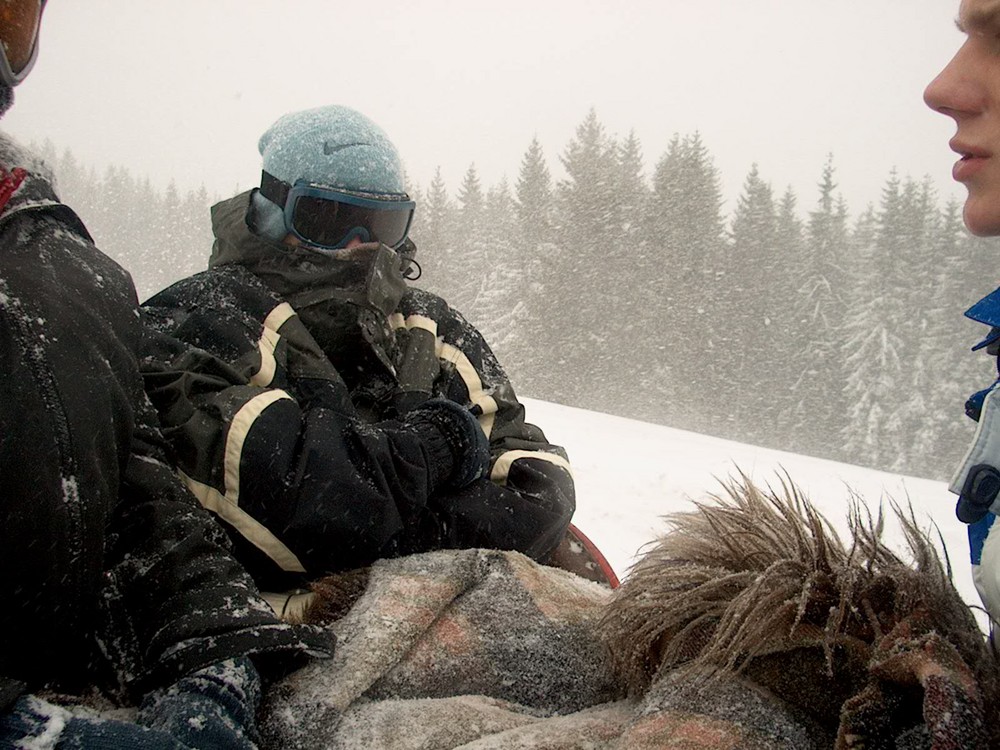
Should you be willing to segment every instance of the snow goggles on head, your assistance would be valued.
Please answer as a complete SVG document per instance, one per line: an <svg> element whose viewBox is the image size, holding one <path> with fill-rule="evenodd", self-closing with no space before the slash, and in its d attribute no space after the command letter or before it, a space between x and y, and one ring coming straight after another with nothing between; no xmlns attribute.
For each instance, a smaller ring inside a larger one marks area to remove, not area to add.
<svg viewBox="0 0 1000 750"><path fill-rule="evenodd" d="M285 226L292 235L308 245L324 249L341 249L356 238L363 242L379 242L394 249L400 246L407 237L416 204L406 195L386 195L336 189L313 185L301 180L291 186L263 171L260 194L283 209Z"/></svg>
<svg viewBox="0 0 1000 750"><path fill-rule="evenodd" d="M36 59L38 51L38 32L44 4L43 0L0 0L0 80L9 87L13 87L20 83L29 73Z"/></svg>

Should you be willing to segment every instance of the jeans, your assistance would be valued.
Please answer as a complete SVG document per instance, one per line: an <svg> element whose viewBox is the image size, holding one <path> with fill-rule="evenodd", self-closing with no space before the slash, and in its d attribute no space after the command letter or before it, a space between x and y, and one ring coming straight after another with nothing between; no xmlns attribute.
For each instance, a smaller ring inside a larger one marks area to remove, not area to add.
<svg viewBox="0 0 1000 750"><path fill-rule="evenodd" d="M217 664L194 673L169 687L151 692L143 699L134 723L79 714L31 695L21 696L9 711L0 717L0 750L16 749L33 750L130 750L137 748L156 750L210 750L215 749L252 750L256 748L255 714L261 698L260 677L249 659L243 657Z"/></svg>

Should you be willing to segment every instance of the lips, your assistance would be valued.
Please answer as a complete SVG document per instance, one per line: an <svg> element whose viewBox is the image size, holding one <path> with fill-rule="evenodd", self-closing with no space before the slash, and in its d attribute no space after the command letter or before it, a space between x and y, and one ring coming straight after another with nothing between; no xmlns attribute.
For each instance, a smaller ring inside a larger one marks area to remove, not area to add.
<svg viewBox="0 0 1000 750"><path fill-rule="evenodd" d="M957 182L963 183L968 181L983 168L987 160L985 158L968 156L964 157L954 164L952 172L953 179Z"/></svg>
<svg viewBox="0 0 1000 750"><path fill-rule="evenodd" d="M992 155L984 149L957 141L953 139L950 144L951 149L962 157L953 167L953 179L958 182L966 182L982 169Z"/></svg>

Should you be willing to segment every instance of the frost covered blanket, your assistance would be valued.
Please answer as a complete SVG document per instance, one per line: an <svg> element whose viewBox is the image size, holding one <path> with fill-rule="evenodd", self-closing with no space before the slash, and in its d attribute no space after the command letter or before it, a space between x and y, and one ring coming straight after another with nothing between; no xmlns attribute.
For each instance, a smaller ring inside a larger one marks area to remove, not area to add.
<svg viewBox="0 0 1000 750"><path fill-rule="evenodd" d="M270 691L264 724L272 747L455 748L482 738L501 737L495 747L511 746L510 732L523 737L534 735L547 718L595 706L602 707L563 723L563 734L572 728L581 737L614 735L627 710L609 704L623 694L595 626L610 598L611 590L561 570L537 565L520 554L481 550L432 553L379 562L365 573L327 579L317 587L323 604L309 614L313 620L331 620L339 642L333 659L301 669Z"/></svg>
<svg viewBox="0 0 1000 750"><path fill-rule="evenodd" d="M744 480L691 512L670 517L671 529L643 558L617 593L514 553L476 550L432 553L378 563L366 571L324 579L306 619L329 624L339 637L336 656L293 673L269 691L262 719L265 747L424 750L685 748L689 749L928 748L999 747L1000 665L949 580L945 566L911 518L900 517L913 557L904 561L880 542L882 522L853 511L851 540L846 545L792 487L763 492Z"/></svg>

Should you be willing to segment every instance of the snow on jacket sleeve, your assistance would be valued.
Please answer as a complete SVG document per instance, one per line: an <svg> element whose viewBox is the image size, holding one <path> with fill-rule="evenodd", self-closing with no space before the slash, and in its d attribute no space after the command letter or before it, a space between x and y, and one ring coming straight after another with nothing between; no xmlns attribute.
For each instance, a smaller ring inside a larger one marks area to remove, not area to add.
<svg viewBox="0 0 1000 750"><path fill-rule="evenodd" d="M131 346L137 339L134 293L126 273L96 250L75 214L57 202L48 184L30 174L0 217L0 398L0 533L0 674L34 685L52 682L77 686L85 679L92 660L97 594L101 582L103 547L108 516L118 499L119 479L127 456L134 415L133 399L142 394Z"/></svg>
<svg viewBox="0 0 1000 750"><path fill-rule="evenodd" d="M568 458L563 448L549 442L540 428L525 421L525 411L501 365L480 332L438 296L415 289L403 298L393 324L404 334L408 350L403 361L421 360L420 350L433 348L438 364L430 394L442 396L470 407L490 442L492 460L488 478L456 491L446 492L435 498L435 506L447 519L446 526L453 542L460 539L468 545L516 550L543 562L564 536L575 509L575 490ZM419 388L415 383L404 383L404 387Z"/></svg>
<svg viewBox="0 0 1000 750"><path fill-rule="evenodd" d="M155 455L156 425L144 395L136 358L141 335L135 290L126 271L96 249L76 214L59 202L43 177L30 173L0 217L0 379L5 389L0 404L0 588L5 606L0 611L0 692L7 701L17 692L3 689L14 678L31 690L45 683L75 690L116 669L119 678L137 687L172 678L206 663L255 651L264 646L304 651L315 633L279 624L218 538L217 525ZM98 641L112 663L98 657Z"/></svg>
<svg viewBox="0 0 1000 750"><path fill-rule="evenodd" d="M279 673L300 664L303 655L328 656L333 650L332 636L324 629L280 622L261 596L247 571L231 556L229 540L214 519L200 507L165 460L164 448L151 404L142 399L131 453L121 485L121 499L110 520L106 554L108 568L101 594L102 628L101 646L116 669L119 684L135 696L171 683L197 670L239 655L254 655Z"/></svg>
<svg viewBox="0 0 1000 750"><path fill-rule="evenodd" d="M263 587L287 587L290 579L275 572L310 575L368 565L376 559L445 547L504 547L537 554L536 539L564 531L571 510L543 508L540 515L533 500L488 482L474 482L472 492L454 495L448 483L456 461L447 441L416 412L372 424L359 417L341 378L293 311L244 269L224 266L177 283L144 305L150 325L160 332L144 363L146 387L159 413L175 459L195 495L229 524L240 555ZM545 461L545 467L519 467L512 474L523 487L566 469ZM521 449L517 441L531 436L517 428L507 441Z"/></svg>
<svg viewBox="0 0 1000 750"><path fill-rule="evenodd" d="M229 525L240 556L263 587L288 587L290 574L317 574L356 567L418 547L439 547L443 532L427 500L449 482L456 463L448 438L432 421L419 417L369 424L358 418L342 380L288 305L280 302L241 268L208 271L174 285L145 304L147 320L161 335L152 338L143 369L147 391L159 412L165 434L184 480L201 502Z"/></svg>

